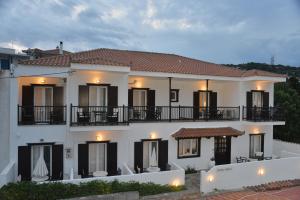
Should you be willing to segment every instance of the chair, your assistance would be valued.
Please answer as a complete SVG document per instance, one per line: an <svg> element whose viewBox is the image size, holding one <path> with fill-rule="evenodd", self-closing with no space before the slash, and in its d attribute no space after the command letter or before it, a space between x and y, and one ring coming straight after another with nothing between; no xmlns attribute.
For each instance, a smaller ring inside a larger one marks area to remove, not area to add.
<svg viewBox="0 0 300 200"><path fill-rule="evenodd" d="M107 114L107 118L108 122L115 123L119 122L118 121L118 114L119 116L118 108L113 108L112 112L110 112Z"/></svg>
<svg viewBox="0 0 300 200"><path fill-rule="evenodd" d="M264 158L264 153L262 152L255 152L255 157L259 160L263 160Z"/></svg>
<svg viewBox="0 0 300 200"><path fill-rule="evenodd" d="M154 114L155 115L155 119L157 120L161 120L162 107L161 109L161 107L157 107Z"/></svg>
<svg viewBox="0 0 300 200"><path fill-rule="evenodd" d="M77 118L78 124L86 124L90 122L90 112L86 111L85 112L82 108L78 108L77 114Z"/></svg>

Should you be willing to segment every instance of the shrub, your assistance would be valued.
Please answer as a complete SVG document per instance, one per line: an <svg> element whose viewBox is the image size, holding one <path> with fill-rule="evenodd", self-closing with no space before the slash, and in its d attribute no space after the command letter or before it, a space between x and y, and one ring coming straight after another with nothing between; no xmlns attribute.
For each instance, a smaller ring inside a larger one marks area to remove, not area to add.
<svg viewBox="0 0 300 200"><path fill-rule="evenodd" d="M187 167L185 170L185 174L190 174L197 173L197 170L195 168L188 166Z"/></svg>
<svg viewBox="0 0 300 200"><path fill-rule="evenodd" d="M178 187L166 185L161 185L150 183L126 182L121 182L115 181L111 182L99 181L94 181L86 183L82 183L78 185L74 184L65 184L56 182L52 183L36 184L38 183L24 181L19 183L11 183L5 186L0 189L0 200L42 200L46 199L49 200L69 198L79 197L86 196L107 194L121 192L134 191L138 191L141 196L152 195L161 193L179 191L185 189L184 186L178 186Z"/></svg>

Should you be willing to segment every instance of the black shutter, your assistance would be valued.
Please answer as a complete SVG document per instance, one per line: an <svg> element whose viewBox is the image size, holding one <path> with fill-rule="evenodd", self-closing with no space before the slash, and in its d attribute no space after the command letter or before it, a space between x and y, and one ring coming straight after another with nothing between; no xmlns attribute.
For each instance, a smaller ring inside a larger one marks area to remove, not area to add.
<svg viewBox="0 0 300 200"><path fill-rule="evenodd" d="M199 119L199 91L195 91L193 94L193 108L194 106L193 111L193 118L195 119Z"/></svg>
<svg viewBox="0 0 300 200"><path fill-rule="evenodd" d="M161 140L163 141L159 141L158 156L158 165L161 170L164 171L167 169L168 159L168 140Z"/></svg>
<svg viewBox="0 0 300 200"><path fill-rule="evenodd" d="M209 109L210 115L209 115L211 119L217 119L217 92L210 92L207 94L211 96L208 97L210 97L209 102L210 100L209 105Z"/></svg>
<svg viewBox="0 0 300 200"><path fill-rule="evenodd" d="M131 107L133 106L133 90L132 89L128 89L128 106Z"/></svg>
<svg viewBox="0 0 300 200"><path fill-rule="evenodd" d="M137 173L138 173L138 169L137 169L138 167L141 171L139 172L143 172L143 142L135 142L134 145L134 168L136 172Z"/></svg>
<svg viewBox="0 0 300 200"><path fill-rule="evenodd" d="M34 107L33 109L34 101L34 87L30 86L22 86L22 108L21 113L22 119L22 123L27 124L33 124L34 120Z"/></svg>
<svg viewBox="0 0 300 200"><path fill-rule="evenodd" d="M117 107L118 105L118 87L116 86L108 86L108 106L111 107Z"/></svg>
<svg viewBox="0 0 300 200"><path fill-rule="evenodd" d="M53 145L52 148L52 180L62 180L63 178L63 146L62 144L60 145Z"/></svg>
<svg viewBox="0 0 300 200"><path fill-rule="evenodd" d="M248 120L252 120L252 112L253 110L252 106L253 106L252 92L247 92L246 95L246 108L247 118Z"/></svg>
<svg viewBox="0 0 300 200"><path fill-rule="evenodd" d="M269 120L270 116L269 101L269 92L263 92L263 105L262 112L262 116L264 120Z"/></svg>
<svg viewBox="0 0 300 200"><path fill-rule="evenodd" d="M155 118L155 90L148 90L147 93L147 105L148 107L147 112L148 110L147 115L147 119L154 120Z"/></svg>
<svg viewBox="0 0 300 200"><path fill-rule="evenodd" d="M263 156L265 156L264 153L264 136L266 135L262 134L261 137L261 151L263 152Z"/></svg>
<svg viewBox="0 0 300 200"><path fill-rule="evenodd" d="M18 175L21 175L21 180L24 181L26 180L29 181L31 180L31 151L30 146L19 146L18 149Z"/></svg>
<svg viewBox="0 0 300 200"><path fill-rule="evenodd" d="M89 106L89 87L85 85L79 85L79 98L78 103L79 101L79 106Z"/></svg>
<svg viewBox="0 0 300 200"><path fill-rule="evenodd" d="M116 175L118 174L117 169L117 143L108 143L107 146L107 168L108 176Z"/></svg>
<svg viewBox="0 0 300 200"><path fill-rule="evenodd" d="M50 117L51 117L51 123L58 124L56 123L61 123L65 120L63 120L64 116L63 97L63 87L53 87L53 110Z"/></svg>
<svg viewBox="0 0 300 200"><path fill-rule="evenodd" d="M78 144L78 174L82 176L83 177L87 177L89 172L88 171L88 158L89 160L88 151L88 144Z"/></svg>

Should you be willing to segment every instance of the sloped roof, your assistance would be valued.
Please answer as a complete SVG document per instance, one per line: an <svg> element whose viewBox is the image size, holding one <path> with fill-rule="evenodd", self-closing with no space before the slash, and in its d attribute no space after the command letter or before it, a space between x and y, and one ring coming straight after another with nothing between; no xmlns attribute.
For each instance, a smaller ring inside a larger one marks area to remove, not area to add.
<svg viewBox="0 0 300 200"><path fill-rule="evenodd" d="M182 128L173 134L172 135L173 137L178 138L193 138L206 137L225 136L239 136L244 134L244 132L238 130L231 127L223 127L219 128Z"/></svg>
<svg viewBox="0 0 300 200"><path fill-rule="evenodd" d="M265 76L263 72L249 72L234 68L212 63L177 55L171 54L148 52L120 50L102 48L93 50L55 56L33 60L22 61L21 64L28 65L51 66L64 66L62 67L70 66L71 63L92 64L119 66L126 66L130 67L131 71L160 72L199 75L221 76L234 77L238 77L251 76L257 73L261 76ZM275 74L268 72L268 76L274 76L282 77L282 75Z"/></svg>

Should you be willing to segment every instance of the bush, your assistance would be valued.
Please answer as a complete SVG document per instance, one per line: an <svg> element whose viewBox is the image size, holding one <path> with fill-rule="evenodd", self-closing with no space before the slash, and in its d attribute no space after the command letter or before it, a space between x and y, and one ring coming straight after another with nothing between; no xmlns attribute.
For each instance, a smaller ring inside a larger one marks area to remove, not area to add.
<svg viewBox="0 0 300 200"><path fill-rule="evenodd" d="M195 168L188 166L187 167L185 170L185 174L190 174L197 173L197 170Z"/></svg>
<svg viewBox="0 0 300 200"><path fill-rule="evenodd" d="M172 192L179 191L185 189L184 186L178 186L178 187L166 185L161 185L150 183L126 182L121 182L115 181L111 182L99 181L94 181L86 183L82 183L78 185L74 184L52 183L36 184L38 183L24 181L19 183L11 183L5 186L0 189L0 200L42 200L46 199L49 200L69 198L79 197L86 196L107 194L121 192L134 191L138 191L141 196L151 195L168 192Z"/></svg>

